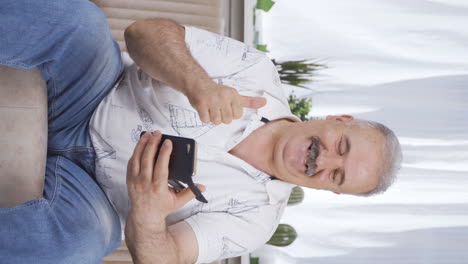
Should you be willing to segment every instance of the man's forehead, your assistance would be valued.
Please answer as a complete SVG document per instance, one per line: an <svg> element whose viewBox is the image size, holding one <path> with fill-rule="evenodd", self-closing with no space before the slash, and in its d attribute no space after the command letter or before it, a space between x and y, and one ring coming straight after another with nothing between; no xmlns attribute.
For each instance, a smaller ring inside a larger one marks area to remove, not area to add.
<svg viewBox="0 0 468 264"><path fill-rule="evenodd" d="M353 164L355 166L348 166L346 174L346 178L347 184L343 186L345 186L349 192L358 193L370 191L372 189L378 184L378 180L379 170L378 162L366 162L365 160L361 160Z"/></svg>
<svg viewBox="0 0 468 264"><path fill-rule="evenodd" d="M358 133L350 133L348 136L351 144L349 155L346 162L346 167L345 169L346 177L352 188L359 188L359 186L366 187L374 187L378 182L378 176L383 162L382 158L383 136L374 129L363 127L358 127L355 132L360 132ZM367 190L356 190L362 192Z"/></svg>
<svg viewBox="0 0 468 264"><path fill-rule="evenodd" d="M381 132L376 129L375 128L351 122L351 124L346 126L345 131L344 131L356 145L357 143L364 144L367 148L371 144L373 148L378 149L382 148L384 140L384 137Z"/></svg>

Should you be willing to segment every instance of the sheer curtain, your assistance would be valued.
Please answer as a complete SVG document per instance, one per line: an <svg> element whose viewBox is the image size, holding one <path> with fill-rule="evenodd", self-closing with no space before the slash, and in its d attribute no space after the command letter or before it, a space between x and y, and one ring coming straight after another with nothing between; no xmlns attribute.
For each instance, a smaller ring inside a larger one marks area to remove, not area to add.
<svg viewBox="0 0 468 264"><path fill-rule="evenodd" d="M394 129L403 147L404 159L398 182L384 195L368 198L339 195L308 189L304 203L287 209L282 221L295 227L299 236L291 246L284 248L266 246L255 253L261 256L260 263L392 263L468 263L468 0L357 0L351 1L329 0L278 0L275 6L263 18L263 38L272 58L287 60L312 58L326 64L328 68L321 71L315 82L311 83L309 91L286 87L286 91L313 98L312 116L323 116L330 114L351 114L357 117L379 121Z"/></svg>

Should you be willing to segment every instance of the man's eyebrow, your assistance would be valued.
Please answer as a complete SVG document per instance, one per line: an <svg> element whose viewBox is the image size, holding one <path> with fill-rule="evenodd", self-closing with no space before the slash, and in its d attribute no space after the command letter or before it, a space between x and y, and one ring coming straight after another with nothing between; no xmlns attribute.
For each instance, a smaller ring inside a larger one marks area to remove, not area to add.
<svg viewBox="0 0 468 264"><path fill-rule="evenodd" d="M344 139L345 137L345 142L346 148L344 154L349 154L351 146L350 143L349 139L345 134ZM344 183L345 179L345 172L346 171L342 170L341 179L340 177L340 182L337 184L340 186Z"/></svg>
<svg viewBox="0 0 468 264"><path fill-rule="evenodd" d="M349 138L346 136L344 136L345 138L346 149L345 150L345 154L350 152L351 145L350 144Z"/></svg>

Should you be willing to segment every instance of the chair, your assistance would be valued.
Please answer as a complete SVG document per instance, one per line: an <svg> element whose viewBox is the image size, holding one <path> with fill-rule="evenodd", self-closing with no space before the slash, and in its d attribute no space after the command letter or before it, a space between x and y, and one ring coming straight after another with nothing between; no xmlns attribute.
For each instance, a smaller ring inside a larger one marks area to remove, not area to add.
<svg viewBox="0 0 468 264"><path fill-rule="evenodd" d="M0 190L0 207L11 207L42 196L43 189L47 148L47 91L45 83L37 69L29 70L18 70L0 65L0 136ZM107 18L113 37L119 44L122 51L126 51L124 39L124 29L136 20L158 17L171 19L181 24L194 26L225 35L231 35L232 28L229 24L229 13L232 0L173 0L169 1L153 0L92 0L96 5L102 9ZM120 248L106 258L104 263L131 263L131 259L124 242ZM233 3L241 2L237 0Z"/></svg>

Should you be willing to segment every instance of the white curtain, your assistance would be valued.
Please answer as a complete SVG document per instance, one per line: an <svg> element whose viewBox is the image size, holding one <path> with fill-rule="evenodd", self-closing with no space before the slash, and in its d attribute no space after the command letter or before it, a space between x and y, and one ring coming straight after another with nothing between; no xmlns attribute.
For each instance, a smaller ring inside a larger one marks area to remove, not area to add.
<svg viewBox="0 0 468 264"><path fill-rule="evenodd" d="M270 56L279 60L305 59L310 58L327 64L328 68L321 71L315 82L309 85L314 91L285 88L313 99L312 116L323 116L330 114L352 114L357 117L380 121L395 130L403 147L404 159L398 182L384 195L368 198L361 198L307 190L304 204L288 208L281 222L295 226L300 237L290 246L285 248L265 247L255 253L262 257L261 263L317 263L321 264L342 263L435 263L439 264L468 263L468 0L355 0L351 1L333 0L278 0L274 7L263 18L263 40L270 51Z"/></svg>

